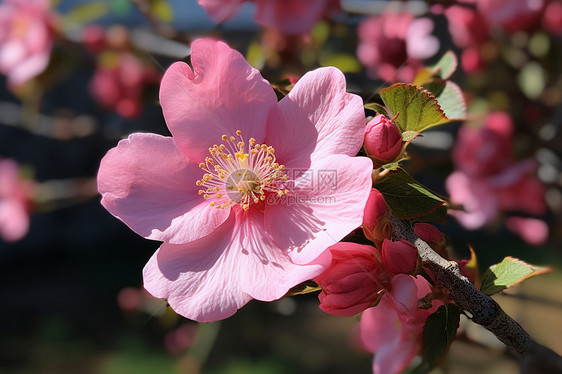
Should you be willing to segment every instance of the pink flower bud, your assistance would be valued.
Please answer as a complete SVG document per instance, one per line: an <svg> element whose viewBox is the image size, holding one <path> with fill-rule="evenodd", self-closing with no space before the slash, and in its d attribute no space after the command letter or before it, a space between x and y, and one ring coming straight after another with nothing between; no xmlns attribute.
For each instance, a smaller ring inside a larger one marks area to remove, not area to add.
<svg viewBox="0 0 562 374"><path fill-rule="evenodd" d="M341 242L329 248L332 255L332 263L326 271L313 280L323 289L319 296L320 308L327 313L338 316L353 316L372 306L383 292L382 280L384 272L376 249L371 246L345 242Z"/></svg>
<svg viewBox="0 0 562 374"><path fill-rule="evenodd" d="M442 237L442 233L434 226L428 223L415 223L413 229L415 234L423 240L429 244L440 244Z"/></svg>
<svg viewBox="0 0 562 374"><path fill-rule="evenodd" d="M370 194L365 207L362 227L365 235L368 239L376 243L381 241L386 238L390 238L392 231L390 220L392 213L391 209L386 202L382 194L377 189L373 188Z"/></svg>
<svg viewBox="0 0 562 374"><path fill-rule="evenodd" d="M402 145L402 134L394 122L388 119L383 115L377 115L368 123L365 131L364 146L367 153L375 162L375 167L381 166L394 160L400 152Z"/></svg>
<svg viewBox="0 0 562 374"><path fill-rule="evenodd" d="M412 244L404 240L394 241L384 239L382 246L382 260L385 268L388 272L396 274L401 273L409 273L414 272L417 266L418 254L416 247Z"/></svg>

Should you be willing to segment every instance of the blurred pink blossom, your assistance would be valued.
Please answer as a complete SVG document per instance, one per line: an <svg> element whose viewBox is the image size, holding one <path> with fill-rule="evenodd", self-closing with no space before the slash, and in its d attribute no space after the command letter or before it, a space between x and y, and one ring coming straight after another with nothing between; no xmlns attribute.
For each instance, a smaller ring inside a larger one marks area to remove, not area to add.
<svg viewBox="0 0 562 374"><path fill-rule="evenodd" d="M142 112L143 102L143 95L144 89L147 85L156 83L160 77L158 73L152 65L146 64L133 54L128 52L122 52L106 51L98 59L98 66L90 82L89 88L92 95L99 103L102 106L110 110L114 110L124 118L133 118L137 116Z"/></svg>
<svg viewBox="0 0 562 374"><path fill-rule="evenodd" d="M49 11L49 0L4 0L0 5L0 73L6 75L10 86L16 87L42 73L48 65L52 44L52 17Z"/></svg>
<svg viewBox="0 0 562 374"><path fill-rule="evenodd" d="M513 128L511 120L507 114L500 112L489 113L481 127L472 127L465 125L460 129L457 140L453 150L453 158L456 169L446 180L446 187L452 202L463 206L463 210L454 210L450 212L464 227L471 230L480 228L490 223L502 212L518 211L538 215L546 214L547 208L544 199L545 188L535 175L537 167L536 161L530 159L514 163L512 154L511 139ZM520 231L520 236L531 244L539 242L536 237L531 240L526 240L531 237ZM544 233L544 229L539 232Z"/></svg>
<svg viewBox="0 0 562 374"><path fill-rule="evenodd" d="M434 55L439 49L439 40L430 35L434 25L430 19L415 19L413 15L405 12L399 13L388 11L381 15L367 18L358 25L358 33L359 43L357 51L357 55L360 62L367 67L369 76L373 78L380 78L389 82L400 81L408 82L412 81L418 69L422 67L422 61Z"/></svg>
<svg viewBox="0 0 562 374"><path fill-rule="evenodd" d="M543 28L552 34L558 36L562 36L562 1L557 0L549 2L545 9L543 16L542 22Z"/></svg>
<svg viewBox="0 0 562 374"><path fill-rule="evenodd" d="M0 159L0 235L5 242L14 242L19 240L27 234L29 227L29 211L30 199L34 189L34 184L30 181L20 179L18 166L15 161L7 159Z"/></svg>
<svg viewBox="0 0 562 374"><path fill-rule="evenodd" d="M432 308L426 309L418 309L418 300L432 292L429 283L421 276L414 277L409 275L400 274L393 277L390 290L383 295L378 305L363 312L360 323L360 336L366 349L374 353L373 374L396 374L405 369L420 350L422 342L423 327L428 316L436 310L442 303L437 300L432 300Z"/></svg>
<svg viewBox="0 0 562 374"><path fill-rule="evenodd" d="M477 0L477 9L486 21L490 28L500 28L509 33L521 30L527 30L538 26L544 8L546 4L546 0Z"/></svg>
<svg viewBox="0 0 562 374"><path fill-rule="evenodd" d="M242 55L222 42L202 38L192 44L191 67L183 62L174 63L166 72L161 83L160 101L166 122L173 137L137 133L122 141L103 158L98 175L98 184L103 206L145 238L164 242L144 268L144 286L155 297L166 298L173 309L185 317L199 321L209 321L227 318L252 299L270 301L280 298L293 286L320 274L330 263L329 247L361 224L365 204L371 189L372 162L366 157L354 157L361 148L365 123L363 103L360 97L345 92L345 76L336 68L323 68L305 74L285 98L278 102L275 92L267 81L245 61ZM317 183L310 189L309 176L320 182L318 172L327 170L337 176L337 189L330 183ZM293 170L307 171L296 174Z"/></svg>
<svg viewBox="0 0 562 374"><path fill-rule="evenodd" d="M339 0L254 0L256 7L256 22L262 26L274 29L286 35L298 35L308 33L317 22L324 18L329 17L340 10ZM222 23L234 17L237 13L239 8L246 0L198 0L199 5L203 7L211 18L216 22Z"/></svg>

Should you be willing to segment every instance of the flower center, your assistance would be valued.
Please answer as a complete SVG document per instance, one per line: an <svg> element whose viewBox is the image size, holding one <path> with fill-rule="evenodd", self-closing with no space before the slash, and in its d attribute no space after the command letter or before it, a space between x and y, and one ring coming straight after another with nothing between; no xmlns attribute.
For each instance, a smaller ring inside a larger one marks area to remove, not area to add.
<svg viewBox="0 0 562 374"><path fill-rule="evenodd" d="M284 166L276 162L275 149L265 144L256 144L255 138L250 138L247 146L242 136L241 130L236 130L237 138L233 136L222 135L222 140L227 144L213 145L209 150L211 157L206 157L204 163L200 163L199 167L206 172L201 179L195 183L204 188L199 190L199 194L210 201L210 205L220 209L239 204L244 210L248 210L251 203L257 203L266 199L266 193L274 193L281 196L289 192L284 186L283 181L287 180L287 176L284 171Z"/></svg>

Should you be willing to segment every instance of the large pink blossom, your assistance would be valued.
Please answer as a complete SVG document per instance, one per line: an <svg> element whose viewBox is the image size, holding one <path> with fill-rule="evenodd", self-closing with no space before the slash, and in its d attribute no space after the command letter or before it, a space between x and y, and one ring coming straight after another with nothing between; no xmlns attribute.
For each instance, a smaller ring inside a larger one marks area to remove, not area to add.
<svg viewBox="0 0 562 374"><path fill-rule="evenodd" d="M166 72L161 83L160 100L167 125L173 137L137 133L122 141L103 158L98 175L98 185L104 207L139 234L147 238L164 242L144 268L144 286L153 296L165 298L179 314L198 321L210 321L228 317L253 298L268 301L280 298L294 285L318 275L331 263L328 248L361 224L365 204L371 188L372 161L363 157L353 158L361 148L365 122L361 97L345 92L345 77L336 68L322 68L304 75L285 98L278 102L273 89L237 52L221 42L203 38L192 43L191 67L183 62L174 63Z"/></svg>
<svg viewBox="0 0 562 374"><path fill-rule="evenodd" d="M393 374L398 373L405 369L421 348L423 327L428 316L436 310L441 302L433 299L431 309L418 309L418 300L422 298L431 292L430 284L421 276L414 277L403 274L398 274L392 278L390 291L383 295L379 304L375 307L365 310L361 316L360 329L360 335L365 348L374 353L373 374Z"/></svg>
<svg viewBox="0 0 562 374"><path fill-rule="evenodd" d="M398 81L412 81L418 69L422 67L422 61L434 55L439 50L439 41L430 34L433 29L433 24L431 20L426 18L416 20L412 14L406 12L398 13L390 11L378 16L370 17L361 22L358 27L359 44L357 50L357 55L360 62L367 67L369 75L373 78L381 78L389 82Z"/></svg>
<svg viewBox="0 0 562 374"><path fill-rule="evenodd" d="M29 227L29 200L33 190L33 185L31 182L22 180L19 176L19 169L15 161L3 158L0 162L0 237L7 242L13 242L22 239L28 231Z"/></svg>
<svg viewBox="0 0 562 374"><path fill-rule="evenodd" d="M324 17L329 16L340 9L339 1L335 0L254 0L256 7L256 22L262 26L271 28L287 35L297 35L306 33L310 31L316 22L320 21ZM224 22L234 17L245 0L198 0L198 2L215 22Z"/></svg>
<svg viewBox="0 0 562 374"><path fill-rule="evenodd" d="M477 8L480 13L485 19L491 28L500 28L510 33L520 30L526 30L535 28L539 24L541 16L547 1L545 0L476 0Z"/></svg>
<svg viewBox="0 0 562 374"><path fill-rule="evenodd" d="M43 72L48 65L52 43L52 18L49 13L49 0L4 0L0 6L0 73L6 75L11 86L19 85Z"/></svg>

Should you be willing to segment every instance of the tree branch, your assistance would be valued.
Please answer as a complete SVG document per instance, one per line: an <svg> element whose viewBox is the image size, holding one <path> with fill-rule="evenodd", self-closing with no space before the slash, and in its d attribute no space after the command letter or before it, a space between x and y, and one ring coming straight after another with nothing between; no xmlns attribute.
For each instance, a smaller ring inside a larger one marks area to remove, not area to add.
<svg viewBox="0 0 562 374"><path fill-rule="evenodd" d="M518 358L522 359L522 370L526 373L558 373L562 372L562 357L551 350L537 343L517 322L507 315L493 299L479 291L468 279L461 274L458 264L454 261L448 261L435 252L428 244L421 239L405 224L393 215L392 219L393 237L397 239L407 240L416 246L422 261L422 265L428 272L437 286L443 287L449 291L451 299L464 311L472 321L483 326L490 331L512 351Z"/></svg>

